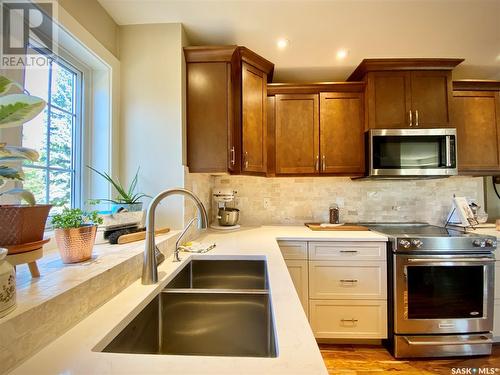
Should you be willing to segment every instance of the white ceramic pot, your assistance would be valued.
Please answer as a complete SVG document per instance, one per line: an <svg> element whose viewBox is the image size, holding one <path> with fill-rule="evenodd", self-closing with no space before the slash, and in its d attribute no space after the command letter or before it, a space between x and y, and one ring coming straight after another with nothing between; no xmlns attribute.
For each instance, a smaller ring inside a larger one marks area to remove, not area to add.
<svg viewBox="0 0 500 375"><path fill-rule="evenodd" d="M0 318L6 315L11 312L15 308L16 302L16 283L15 272L14 268L6 259L7 254L8 250L0 247Z"/></svg>

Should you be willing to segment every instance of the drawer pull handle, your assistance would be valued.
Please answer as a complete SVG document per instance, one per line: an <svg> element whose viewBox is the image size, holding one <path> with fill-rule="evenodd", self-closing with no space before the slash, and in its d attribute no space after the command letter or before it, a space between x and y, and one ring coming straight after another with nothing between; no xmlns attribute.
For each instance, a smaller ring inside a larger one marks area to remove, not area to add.
<svg viewBox="0 0 500 375"><path fill-rule="evenodd" d="M358 253L358 251L356 250L340 250L340 253Z"/></svg>
<svg viewBox="0 0 500 375"><path fill-rule="evenodd" d="M343 323L347 322L352 323L357 323L358 321L358 320L353 318L351 319L341 319L339 320Z"/></svg>
<svg viewBox="0 0 500 375"><path fill-rule="evenodd" d="M343 283L356 283L359 281L356 279L341 279L340 282Z"/></svg>

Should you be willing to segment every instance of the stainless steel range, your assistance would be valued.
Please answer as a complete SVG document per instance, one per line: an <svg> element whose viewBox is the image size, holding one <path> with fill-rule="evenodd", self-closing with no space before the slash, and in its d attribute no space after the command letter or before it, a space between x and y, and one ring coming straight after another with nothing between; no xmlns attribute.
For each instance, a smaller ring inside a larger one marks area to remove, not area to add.
<svg viewBox="0 0 500 375"><path fill-rule="evenodd" d="M388 235L389 305L389 345L394 357L435 357L491 354L493 321L494 285L494 257L493 252L497 246L496 237L471 234L465 234L459 231L425 224L391 224L369 224L370 229Z"/></svg>

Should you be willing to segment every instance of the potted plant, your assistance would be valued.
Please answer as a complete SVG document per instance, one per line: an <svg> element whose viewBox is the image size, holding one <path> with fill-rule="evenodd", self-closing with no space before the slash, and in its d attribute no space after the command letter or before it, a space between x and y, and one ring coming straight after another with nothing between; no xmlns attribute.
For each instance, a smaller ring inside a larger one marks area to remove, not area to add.
<svg viewBox="0 0 500 375"><path fill-rule="evenodd" d="M43 240L43 235L47 218L51 205L45 204L36 204L34 195L25 189L16 188L0 193L0 196L10 195L26 202L28 204L8 204L0 205L0 245L5 247L36 242ZM19 84L0 75L0 129L22 126L26 122L32 119L42 112L46 104L44 100L38 97L29 95ZM22 161L38 161L39 155L37 151L22 147L8 145L0 141L0 188L6 185L7 181L23 181ZM20 94L7 94L12 87L17 87L24 91Z"/></svg>
<svg viewBox="0 0 500 375"><path fill-rule="evenodd" d="M60 252L61 257L64 263L75 263L84 261L91 258L96 235L97 227L103 220L98 215L97 211L87 212L78 209L71 209L65 208L62 213L54 215L52 219L52 224L55 229L55 239Z"/></svg>
<svg viewBox="0 0 500 375"><path fill-rule="evenodd" d="M124 209L130 212L142 211L143 204L140 200L144 197L150 197L149 195L142 193L135 193L138 181L138 176L140 168L138 168L134 177L128 188L124 187L118 179L114 180L110 175L105 172L101 172L90 166L86 166L91 170L98 174L111 184L118 194L118 196L114 199L104 199L94 200L94 203L98 203L101 201L111 202L113 204L112 208L112 212L117 212Z"/></svg>

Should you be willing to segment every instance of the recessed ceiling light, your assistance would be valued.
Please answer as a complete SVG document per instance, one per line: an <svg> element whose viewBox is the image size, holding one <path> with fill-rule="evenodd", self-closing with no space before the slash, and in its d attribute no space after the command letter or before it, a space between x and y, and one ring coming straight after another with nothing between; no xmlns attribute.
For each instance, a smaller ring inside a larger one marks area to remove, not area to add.
<svg viewBox="0 0 500 375"><path fill-rule="evenodd" d="M339 60L342 60L346 58L348 54L348 50L344 49L339 49L336 54L336 58Z"/></svg>
<svg viewBox="0 0 500 375"><path fill-rule="evenodd" d="M280 38L279 40L278 38L277 45L278 49L280 49L282 50L288 47L290 43L290 41L288 39L284 38Z"/></svg>

